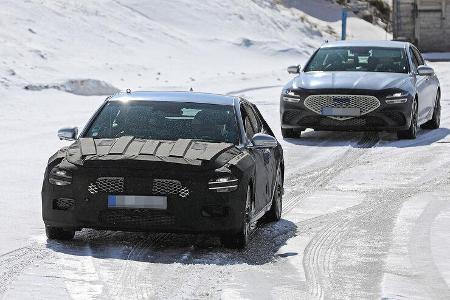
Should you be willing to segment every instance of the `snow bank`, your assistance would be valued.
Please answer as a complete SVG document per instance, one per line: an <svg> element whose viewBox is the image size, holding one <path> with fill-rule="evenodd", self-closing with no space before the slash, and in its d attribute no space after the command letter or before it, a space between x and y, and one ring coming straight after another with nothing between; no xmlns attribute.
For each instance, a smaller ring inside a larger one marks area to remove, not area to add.
<svg viewBox="0 0 450 300"><path fill-rule="evenodd" d="M90 79L73 79L60 84L30 84L25 86L24 89L34 91L38 91L46 89L55 89L60 90L74 94L78 95L87 96L94 96L111 95L119 91L119 89L106 82L100 80Z"/></svg>

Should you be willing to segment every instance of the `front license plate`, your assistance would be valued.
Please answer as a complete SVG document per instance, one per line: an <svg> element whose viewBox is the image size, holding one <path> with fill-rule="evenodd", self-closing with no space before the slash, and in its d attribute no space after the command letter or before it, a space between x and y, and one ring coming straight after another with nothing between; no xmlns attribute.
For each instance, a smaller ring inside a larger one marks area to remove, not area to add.
<svg viewBox="0 0 450 300"><path fill-rule="evenodd" d="M166 210L167 208L167 196L143 196L121 195L108 195L108 208L144 208Z"/></svg>
<svg viewBox="0 0 450 300"><path fill-rule="evenodd" d="M325 107L323 108L322 109L321 114L327 116L333 116L356 117L361 116L361 113L360 108L339 108L329 107Z"/></svg>

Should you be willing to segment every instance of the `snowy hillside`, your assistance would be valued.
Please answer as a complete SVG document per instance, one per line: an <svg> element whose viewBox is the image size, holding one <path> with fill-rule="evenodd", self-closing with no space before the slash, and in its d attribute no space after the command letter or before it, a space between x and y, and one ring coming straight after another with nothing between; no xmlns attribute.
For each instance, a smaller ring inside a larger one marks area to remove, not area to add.
<svg viewBox="0 0 450 300"><path fill-rule="evenodd" d="M61 84L70 79L90 78L103 80L119 88L147 89L205 87L201 82L239 76L263 71L284 69L286 64L304 60L312 51L326 40L336 39L340 30L339 7L326 1L300 1L299 9L290 9L267 0L242 1L238 0L218 0L202 1L182 0L166 1L112 0L90 1L86 0L76 1L55 0L51 1L21 1L5 0L1 2L0 19L0 37L1 43L0 83L4 88L21 87L28 84L41 86ZM384 39L386 34L379 29L357 18L350 18L350 37ZM364 29L364 35L359 34Z"/></svg>

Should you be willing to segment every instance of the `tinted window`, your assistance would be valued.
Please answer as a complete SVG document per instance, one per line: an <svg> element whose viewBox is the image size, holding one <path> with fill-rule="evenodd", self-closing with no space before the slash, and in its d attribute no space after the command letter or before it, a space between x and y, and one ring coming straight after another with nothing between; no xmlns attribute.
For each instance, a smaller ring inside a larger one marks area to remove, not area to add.
<svg viewBox="0 0 450 300"><path fill-rule="evenodd" d="M241 113L245 130L248 138L252 138L254 134L260 132L260 128L258 124L257 120L253 112L249 106L245 104L241 105Z"/></svg>
<svg viewBox="0 0 450 300"><path fill-rule="evenodd" d="M413 63L416 69L417 69L417 68L420 64L418 59L416 55L414 53L410 47L410 55Z"/></svg>
<svg viewBox="0 0 450 300"><path fill-rule="evenodd" d="M425 63L425 62L421 54L420 53L416 48L412 48L413 52L416 57L417 60L419 64L419 66L422 65L426 64Z"/></svg>
<svg viewBox="0 0 450 300"><path fill-rule="evenodd" d="M404 49L400 48L366 47L335 47L331 48L322 48L318 50L305 68L305 72L316 71L351 71L374 72L408 73L408 69L407 58Z"/></svg>
<svg viewBox="0 0 450 300"><path fill-rule="evenodd" d="M238 143L238 133L234 110L232 106L205 104L156 101L137 101L127 102L113 101L107 103L92 124L87 132L86 137L101 138L115 138L123 136L133 136L137 138L165 140L192 139L205 141L220 142Z"/></svg>

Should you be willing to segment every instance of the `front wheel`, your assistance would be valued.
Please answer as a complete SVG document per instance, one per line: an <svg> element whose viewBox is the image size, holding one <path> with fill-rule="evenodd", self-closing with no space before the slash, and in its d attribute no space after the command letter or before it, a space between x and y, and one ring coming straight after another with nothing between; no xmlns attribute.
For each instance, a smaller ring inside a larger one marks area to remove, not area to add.
<svg viewBox="0 0 450 300"><path fill-rule="evenodd" d="M48 239L57 240L72 240L75 234L75 230L70 230L58 227L55 227L46 225L45 227L46 235Z"/></svg>
<svg viewBox="0 0 450 300"><path fill-rule="evenodd" d="M280 220L281 219L282 211L282 207L283 185L283 181L280 167L278 167L277 172L275 185L275 189L274 193L270 210L266 213L266 220L270 222L276 222Z"/></svg>
<svg viewBox="0 0 450 300"><path fill-rule="evenodd" d="M427 129L438 129L440 126L441 109L440 98L440 91L438 91L436 95L436 98L435 107L434 107L432 119L421 126L422 128Z"/></svg>
<svg viewBox="0 0 450 300"><path fill-rule="evenodd" d="M398 139L414 139L417 137L418 125L418 106L417 99L415 99L413 103L411 121L410 127L406 130L398 131L397 134Z"/></svg>
<svg viewBox="0 0 450 300"><path fill-rule="evenodd" d="M247 246L249 238L251 226L251 219L253 210L252 209L252 193L251 188L252 187L248 186L246 197L245 208L243 220L243 223L239 232L234 234L229 234L221 236L221 242L225 247L235 249L243 249Z"/></svg>

